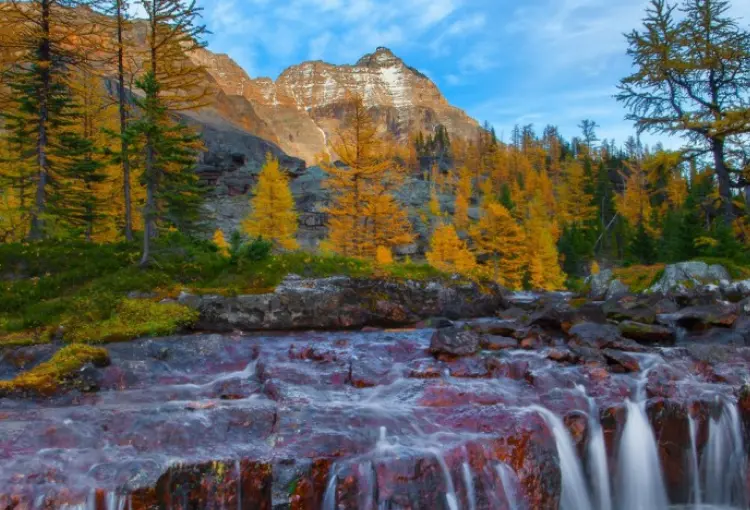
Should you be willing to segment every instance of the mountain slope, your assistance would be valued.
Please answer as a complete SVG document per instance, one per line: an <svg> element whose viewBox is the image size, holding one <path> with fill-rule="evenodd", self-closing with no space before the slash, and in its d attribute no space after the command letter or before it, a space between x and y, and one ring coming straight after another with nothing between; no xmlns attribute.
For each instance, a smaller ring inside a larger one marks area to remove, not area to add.
<svg viewBox="0 0 750 510"><path fill-rule="evenodd" d="M354 65L334 65L319 61L307 62L287 68L275 82L267 78L253 79L228 56L201 50L190 55L194 61L205 66L212 78L227 96L240 96L247 100L271 135L258 133L276 143L287 153L312 163L319 154L327 151L344 115L344 104L347 92L360 93L371 108L382 132L389 132L402 140L418 130L431 132L440 124L445 126L451 136L468 139L476 136L479 124L460 109L451 106L432 81L425 75L410 67L386 48L378 48L375 52L364 56Z"/></svg>

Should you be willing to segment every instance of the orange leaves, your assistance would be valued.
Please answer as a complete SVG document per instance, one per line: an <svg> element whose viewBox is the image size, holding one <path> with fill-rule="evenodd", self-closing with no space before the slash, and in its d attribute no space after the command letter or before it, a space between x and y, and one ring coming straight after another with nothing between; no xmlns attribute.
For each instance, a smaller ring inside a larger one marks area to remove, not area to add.
<svg viewBox="0 0 750 510"><path fill-rule="evenodd" d="M252 201L252 213L242 222L242 227L245 233L253 237L261 237L273 241L276 246L285 249L296 249L298 245L295 237L297 232L298 224L294 201L289 185L287 176L281 171L278 160L269 155L260 173Z"/></svg>
<svg viewBox="0 0 750 510"><path fill-rule="evenodd" d="M459 238L453 225L448 224L440 226L434 232L430 242L430 250L426 255L428 262L437 269L445 272L452 273L466 274L476 268L476 260L473 254L469 250L465 241Z"/></svg>
<svg viewBox="0 0 750 510"><path fill-rule="evenodd" d="M494 279L499 283L511 289L520 289L522 285L526 258L525 236L521 229L504 206L497 203L490 203L484 208L482 216L478 223L473 226L470 231L479 253L488 255L492 260Z"/></svg>
<svg viewBox="0 0 750 510"><path fill-rule="evenodd" d="M350 100L350 111L347 128L340 131L338 141L333 144L333 150L340 158L345 167L329 164L322 165L328 174L326 185L331 192L331 204L326 210L329 217L329 237L327 245L339 254L367 258L375 258L379 247L390 249L396 246L408 244L413 241L411 226L405 209L396 201L391 192L403 182L403 174L391 158L392 154L382 146L374 123L361 97L353 96Z"/></svg>

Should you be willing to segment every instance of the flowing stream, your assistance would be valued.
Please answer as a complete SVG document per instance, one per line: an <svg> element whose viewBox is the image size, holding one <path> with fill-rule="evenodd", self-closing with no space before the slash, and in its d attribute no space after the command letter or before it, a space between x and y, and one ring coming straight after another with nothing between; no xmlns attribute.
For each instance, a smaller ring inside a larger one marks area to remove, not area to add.
<svg viewBox="0 0 750 510"><path fill-rule="evenodd" d="M112 366L103 370L97 394L63 396L42 401L0 399L0 509L139 510L153 507L218 510L295 505L326 510L529 510L560 507L565 510L747 509L747 455L743 419L734 386L696 377L692 359L676 350L638 355L639 373L603 373L594 367L556 362L548 351L504 350L445 362L427 353L431 330L238 336L203 335L111 345ZM712 369L728 378L750 376L750 362L737 357ZM690 443L662 448L683 430ZM651 395L666 388L673 392L660 400ZM649 417L658 413L661 421L653 427ZM670 401L674 407L654 408L661 401Z"/></svg>

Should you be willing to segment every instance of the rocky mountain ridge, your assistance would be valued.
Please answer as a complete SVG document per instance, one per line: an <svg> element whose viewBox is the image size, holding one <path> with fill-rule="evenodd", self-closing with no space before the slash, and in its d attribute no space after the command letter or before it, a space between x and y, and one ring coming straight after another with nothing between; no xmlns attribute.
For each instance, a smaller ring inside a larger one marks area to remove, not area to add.
<svg viewBox="0 0 750 510"><path fill-rule="evenodd" d="M335 65L320 61L310 61L289 67L274 81L268 78L252 78L228 56L203 49L190 54L191 60L204 66L211 78L225 95L245 98L261 122L248 130L275 143L288 154L302 159L311 165L319 154L327 152L344 115L343 105L348 91L360 94L371 109L382 132L388 132L401 139L418 130L432 131L439 125L444 125L452 137L474 138L480 125L464 112L450 104L437 87L426 75L407 65L389 49L381 47L373 53L365 55L355 65Z"/></svg>

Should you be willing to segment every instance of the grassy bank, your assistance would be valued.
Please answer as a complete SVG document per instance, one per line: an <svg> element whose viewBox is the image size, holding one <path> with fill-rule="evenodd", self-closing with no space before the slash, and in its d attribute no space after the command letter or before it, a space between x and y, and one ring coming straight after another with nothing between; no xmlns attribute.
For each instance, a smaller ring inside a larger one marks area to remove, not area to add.
<svg viewBox="0 0 750 510"><path fill-rule="evenodd" d="M197 318L195 312L177 303L162 303L177 297L181 291L230 295L271 292L289 273L309 277L325 277L337 275L399 279L449 278L426 264L398 264L379 266L370 261L297 252L278 254L252 250L249 256L232 258L222 255L211 242L195 241L176 235L159 240L153 264L147 269L138 268L139 247L135 244L96 245L87 243L45 243L0 245L0 349L49 342L56 336L66 342L93 344L127 340L148 335L167 335L191 325Z"/></svg>

